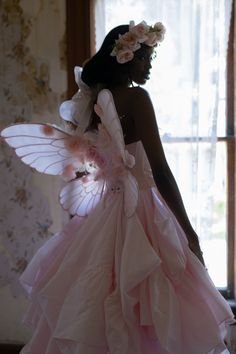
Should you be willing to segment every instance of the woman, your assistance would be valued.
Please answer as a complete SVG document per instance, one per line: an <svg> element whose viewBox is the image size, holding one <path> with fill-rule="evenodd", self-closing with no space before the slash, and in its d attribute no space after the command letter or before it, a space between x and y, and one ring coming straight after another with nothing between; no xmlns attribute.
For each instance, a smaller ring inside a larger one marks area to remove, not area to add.
<svg viewBox="0 0 236 354"><path fill-rule="evenodd" d="M190 247L204 265L204 263L197 236L190 223L183 205L182 199L175 181L165 157L158 130L155 115L151 101L147 92L139 87L134 87L133 83L140 85L144 85L149 78L151 66L152 57L155 52L155 46L150 46L146 44L141 44L141 48L133 53L133 59L124 59L120 62L114 59L111 55L114 45L115 40L119 34L125 34L129 33L129 27L124 25L115 28L108 34L99 52L86 64L82 73L82 80L92 88L96 90L96 87L108 88L112 93L117 111L120 117L125 118L121 120L126 145L138 141L142 141L143 146L148 157L155 183L160 193L175 215L186 234ZM159 34L161 41L164 37L164 28L159 22L160 32Z"/></svg>
<svg viewBox="0 0 236 354"><path fill-rule="evenodd" d="M227 353L224 338L227 325L233 322L233 315L227 303L215 288L206 271L197 236L188 219L177 185L166 161L159 135L154 112L148 93L137 85L143 85L149 78L152 58L156 45L163 40L165 30L161 22L152 27L143 22L136 26L132 23L114 28L106 37L99 52L85 63L81 78L77 69L76 79L80 89L73 99L62 104L60 111L63 118L77 126L74 135L67 135L53 127L41 126L29 125L29 129L34 129L34 137L48 139L55 149L59 140L73 161L63 169L62 174L72 181L61 193L61 202L72 214L76 214L61 232L48 241L37 253L21 277L21 282L31 296L32 304L25 320L35 328L34 336L21 353L48 354L204 354ZM20 157L32 154L18 149L13 129L19 129L26 140L25 125L6 128L1 134L11 146L17 146L16 152ZM47 169L32 164L24 157L23 161L43 172ZM75 166L74 161L75 156L80 158L80 163ZM60 173L51 170L54 175Z"/></svg>

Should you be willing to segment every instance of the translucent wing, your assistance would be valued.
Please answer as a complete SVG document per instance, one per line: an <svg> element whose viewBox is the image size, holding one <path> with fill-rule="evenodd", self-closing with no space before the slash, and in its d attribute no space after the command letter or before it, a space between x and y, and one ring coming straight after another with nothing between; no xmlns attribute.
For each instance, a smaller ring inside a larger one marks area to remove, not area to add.
<svg viewBox="0 0 236 354"><path fill-rule="evenodd" d="M97 101L97 105L95 105L95 110L111 137L113 141L116 145L124 162L125 160L125 145L124 141L122 128L120 122L115 106L114 102L113 97L110 91L106 89L104 89L99 92Z"/></svg>
<svg viewBox="0 0 236 354"><path fill-rule="evenodd" d="M18 124L7 127L1 133L1 135L10 146L14 148L16 153L24 163L30 166L40 172L53 175L61 175L67 166L72 166L76 169L79 169L82 165L78 158L69 147L71 146L70 139L75 139L73 136L53 126L45 124L29 124L25 123L23 124Z"/></svg>
<svg viewBox="0 0 236 354"><path fill-rule="evenodd" d="M112 94L109 90L105 89L99 92L97 101L97 105L95 105L95 111L99 116L103 124L111 137L112 143L116 145L119 154L122 158L124 165L131 168L135 165L135 161L134 157L125 149L125 144L123 136L123 133L118 114L115 105ZM124 186L124 208L126 216L128 217L132 216L136 209L138 201L138 187L137 182L133 175L129 172L123 180Z"/></svg>
<svg viewBox="0 0 236 354"><path fill-rule="evenodd" d="M97 180L99 181L94 180L92 176L87 176L76 180L69 182L62 190L60 194L60 201L64 209L68 210L70 214L74 215L76 214L80 216L87 216L96 206L100 201L106 188L105 181L103 180Z"/></svg>
<svg viewBox="0 0 236 354"><path fill-rule="evenodd" d="M138 201L138 185L136 180L132 174L130 173L129 172L127 177L124 181L124 203L125 215L128 217L132 216L136 209Z"/></svg>

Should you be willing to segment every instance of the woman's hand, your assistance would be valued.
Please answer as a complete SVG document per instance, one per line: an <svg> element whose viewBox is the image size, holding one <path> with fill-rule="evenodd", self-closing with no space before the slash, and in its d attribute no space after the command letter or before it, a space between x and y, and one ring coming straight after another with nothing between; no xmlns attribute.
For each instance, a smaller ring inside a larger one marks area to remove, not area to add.
<svg viewBox="0 0 236 354"><path fill-rule="evenodd" d="M203 256L203 252L201 250L198 237L196 234L192 235L193 236L188 237L188 241L189 247L191 250L198 258L205 268L205 264Z"/></svg>

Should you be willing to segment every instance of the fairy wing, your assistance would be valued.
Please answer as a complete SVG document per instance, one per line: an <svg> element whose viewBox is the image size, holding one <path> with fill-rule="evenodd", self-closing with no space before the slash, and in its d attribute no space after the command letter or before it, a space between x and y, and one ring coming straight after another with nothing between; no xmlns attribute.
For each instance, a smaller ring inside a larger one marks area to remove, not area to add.
<svg viewBox="0 0 236 354"><path fill-rule="evenodd" d="M80 169L82 165L77 156L65 146L69 146L68 142L71 137L71 135L53 126L45 124L34 124L24 123L10 126L2 130L1 135L10 146L15 149L15 153L21 158L22 162L43 173L53 175L62 175L66 166L72 166L76 169Z"/></svg>
<svg viewBox="0 0 236 354"><path fill-rule="evenodd" d="M74 170L78 170L85 166L83 158L85 151L81 146L82 138L70 134L54 126L43 124L29 124L25 123L10 126L4 129L0 134L10 146L14 148L16 153L24 163L30 166L40 172L53 175L63 175L67 167L73 166ZM60 202L64 209L68 210L69 213L74 215L85 216L97 205L101 198L105 188L105 183L103 180L95 181L93 174L72 181L66 184L60 193ZM81 157L79 153L81 148Z"/></svg>
<svg viewBox="0 0 236 354"><path fill-rule="evenodd" d="M131 168L135 165L135 160L133 156L126 150L125 145L122 128L120 122L120 121L115 105L112 94L109 90L104 89L99 92L97 101L97 105L95 105L95 110L109 134L111 138L112 143L116 145L119 154L122 158L124 165ZM133 175L129 171L124 180L124 208L126 216L128 217L132 216L137 207L138 199L138 187L137 182Z"/></svg>
<svg viewBox="0 0 236 354"><path fill-rule="evenodd" d="M115 106L114 102L113 97L110 91L106 89L104 89L99 92L97 100L97 105L95 105L95 110L102 122L106 128L112 139L113 143L115 143L124 161L125 159L125 146L122 129L118 115Z"/></svg>
<svg viewBox="0 0 236 354"><path fill-rule="evenodd" d="M125 215L128 217L132 216L134 213L136 209L138 201L138 185L136 180L134 176L130 173L128 173L128 175L126 179L124 181L124 207Z"/></svg>
<svg viewBox="0 0 236 354"><path fill-rule="evenodd" d="M106 188L105 180L94 180L93 177L88 175L79 179L69 182L62 190L60 194L60 201L62 205L65 210L69 211L70 214L74 215L76 214L80 216L87 216L96 206L100 201Z"/></svg>

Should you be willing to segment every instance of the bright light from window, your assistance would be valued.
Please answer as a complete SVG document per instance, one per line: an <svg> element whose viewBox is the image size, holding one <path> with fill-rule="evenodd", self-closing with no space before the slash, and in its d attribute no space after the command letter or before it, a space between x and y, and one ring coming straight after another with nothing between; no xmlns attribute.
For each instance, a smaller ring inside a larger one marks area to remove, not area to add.
<svg viewBox="0 0 236 354"><path fill-rule="evenodd" d="M227 229L226 218L227 214L226 205L227 180L226 169L226 147L224 143L217 143L217 136L225 136L225 73L226 59L225 42L226 34L224 30L226 26L225 5L228 1L214 0L205 1L201 0L151 0L147 2L139 0L107 0L103 2L97 1L96 26L98 43L97 48L101 45L99 38L104 38L105 33L117 25L128 23L131 19L138 23L144 19L150 25L160 21L166 26L167 30L165 41L156 49L157 57L154 61L150 81L145 85L152 98L167 158L180 188L186 208L194 226L199 234L209 272L216 286L223 288L227 286ZM100 24L104 24L102 31Z"/></svg>

